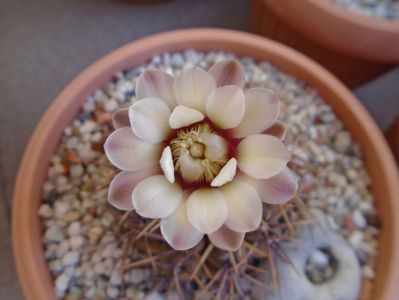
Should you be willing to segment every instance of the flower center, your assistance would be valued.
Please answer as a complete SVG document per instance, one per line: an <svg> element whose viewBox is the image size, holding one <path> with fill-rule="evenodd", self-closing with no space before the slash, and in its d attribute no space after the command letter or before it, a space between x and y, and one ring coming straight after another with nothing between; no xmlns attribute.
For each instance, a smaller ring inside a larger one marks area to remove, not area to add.
<svg viewBox="0 0 399 300"><path fill-rule="evenodd" d="M205 146L204 144L198 142L194 142L191 146L189 151L191 156L194 158L204 158Z"/></svg>
<svg viewBox="0 0 399 300"><path fill-rule="evenodd" d="M228 160L227 152L228 148L226 140L214 131L208 123L200 123L177 131L175 138L171 140L170 145L176 173L180 175L183 180L187 183L211 183L213 179L217 176Z"/></svg>

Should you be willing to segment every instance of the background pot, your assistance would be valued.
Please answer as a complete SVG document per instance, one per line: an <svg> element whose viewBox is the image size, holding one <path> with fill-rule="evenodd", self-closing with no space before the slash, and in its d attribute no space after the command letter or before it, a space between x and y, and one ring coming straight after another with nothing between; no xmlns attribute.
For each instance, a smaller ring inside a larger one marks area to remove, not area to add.
<svg viewBox="0 0 399 300"><path fill-rule="evenodd" d="M253 32L274 39L294 48L316 60L327 68L349 86L353 87L365 82L387 71L399 62L399 20L388 20L360 15L352 12L328 0L252 0L251 16L251 25Z"/></svg>
<svg viewBox="0 0 399 300"><path fill-rule="evenodd" d="M127 45L101 59L82 73L61 93L50 107L38 125L26 149L19 171L13 201L13 242L17 268L20 280L26 299L31 300L38 299L42 300L55 299L51 277L44 259L41 241L41 225L37 211L41 201L41 191L51 157L66 126L71 123L88 95L105 85L117 71L136 66L143 63L155 54L192 48L202 51L221 50L228 51L262 60L267 60L282 70L304 80L317 89L325 100L330 104L357 141L363 146L367 167L370 173L379 216L382 222L377 275L370 299L399 299L399 290L397 284L399 276L399 219L397 215L399 211L399 197L398 174L391 154L382 135L373 120L356 98L334 77L318 65L299 53L275 42L249 34L235 31L211 29L190 29L155 35Z"/></svg>

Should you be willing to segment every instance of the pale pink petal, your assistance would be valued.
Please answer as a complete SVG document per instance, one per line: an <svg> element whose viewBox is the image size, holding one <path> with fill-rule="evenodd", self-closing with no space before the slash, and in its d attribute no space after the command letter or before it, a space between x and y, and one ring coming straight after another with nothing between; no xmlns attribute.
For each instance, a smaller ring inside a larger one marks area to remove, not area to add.
<svg viewBox="0 0 399 300"><path fill-rule="evenodd" d="M253 184L257 189L260 196L263 201L270 204L282 204L292 199L295 195L298 189L298 182L297 178L287 166L283 171L276 175L270 178L261 180L253 180Z"/></svg>
<svg viewBox="0 0 399 300"><path fill-rule="evenodd" d="M228 251L235 251L239 249L243 241L245 236L245 232L237 232L230 229L226 226L224 225L221 227L216 231L208 235L208 237L210 240L212 244L221 249Z"/></svg>
<svg viewBox="0 0 399 300"><path fill-rule="evenodd" d="M130 127L129 112L129 108L121 108L113 113L112 116L113 125L115 129L118 129L124 127Z"/></svg>
<svg viewBox="0 0 399 300"><path fill-rule="evenodd" d="M217 88L210 94L206 103L206 114L210 119L214 123L223 129L233 128L239 125L243 118L245 111L245 99L243 91L239 87L230 85Z"/></svg>
<svg viewBox="0 0 399 300"><path fill-rule="evenodd" d="M176 129L188 126L198 122L202 121L205 117L202 113L196 110L182 105L178 105L173 111L169 118L169 124L171 128Z"/></svg>
<svg viewBox="0 0 399 300"><path fill-rule="evenodd" d="M112 164L122 170L133 171L143 170L157 165L162 150L160 145L155 145L141 140L135 135L130 127L125 127L118 129L109 135L104 145L105 154Z"/></svg>
<svg viewBox="0 0 399 300"><path fill-rule="evenodd" d="M216 189L202 188L195 191L188 197L187 204L187 216L189 221L195 228L204 233L208 234L213 232L220 228L226 219L228 211L226 200L221 192Z"/></svg>
<svg viewBox="0 0 399 300"><path fill-rule="evenodd" d="M114 177L109 186L108 193L108 202L113 206L118 209L123 210L132 210L134 209L132 201L132 192L135 187L139 182L148 177L160 173L159 168L152 168L147 170L139 171L123 171L119 173Z"/></svg>
<svg viewBox="0 0 399 300"><path fill-rule="evenodd" d="M168 217L161 220L160 227L162 235L169 245L175 249L180 251L189 249L193 247L199 243L203 237L204 234L199 231L188 221L186 213L186 199L182 199L177 209Z"/></svg>
<svg viewBox="0 0 399 300"><path fill-rule="evenodd" d="M267 179L281 172L286 166L290 158L290 154L281 140L273 136L261 134L257 134L248 137L241 141L237 148L237 159L240 170L252 177L259 179Z"/></svg>
<svg viewBox="0 0 399 300"><path fill-rule="evenodd" d="M129 110L129 117L132 128L134 132L139 138L152 143L158 143L164 141L170 135L171 131L168 122L170 114L170 109L163 101L158 98L145 98L147 99L140 100L134 103Z"/></svg>
<svg viewBox="0 0 399 300"><path fill-rule="evenodd" d="M287 128L287 126L283 123L279 121L277 121L274 125L263 132L263 134L271 135L276 137L282 140L284 139L286 134Z"/></svg>
<svg viewBox="0 0 399 300"><path fill-rule="evenodd" d="M208 72L204 70L199 67L194 67L183 71L175 78L174 87L174 91L177 104L183 105L194 109L199 111L203 113L205 112L205 104L207 99L209 95L216 87L216 83L214 79Z"/></svg>
<svg viewBox="0 0 399 300"><path fill-rule="evenodd" d="M139 100L152 97L159 98L167 104L172 111L176 104L173 92L173 85L174 81L174 77L165 72L157 70L145 70L139 77L137 81L136 87L136 91L137 99Z"/></svg>
<svg viewBox="0 0 399 300"><path fill-rule="evenodd" d="M187 152L182 152L178 160L178 162L180 169L181 174L183 178L186 182L193 182L198 180L202 175L204 171L202 164L200 159L196 159L192 158L190 154Z"/></svg>
<svg viewBox="0 0 399 300"><path fill-rule="evenodd" d="M262 202L257 190L252 185L240 180L234 180L234 181L221 187L220 190L224 195L228 206L228 214L225 223L226 226L235 231L244 232L252 231L258 228L260 224L262 216Z"/></svg>
<svg viewBox="0 0 399 300"><path fill-rule="evenodd" d="M169 216L177 209L182 197L182 191L179 185L175 183L173 184L169 183L163 175L156 175L143 180L136 187L133 191L132 196L133 205L139 215L148 218L164 218Z"/></svg>
<svg viewBox="0 0 399 300"><path fill-rule="evenodd" d="M205 145L205 153L204 153L206 158L212 161L214 161L227 154L228 148L228 146L225 139L216 134L210 133L201 133L199 136L199 141Z"/></svg>
<svg viewBox="0 0 399 300"><path fill-rule="evenodd" d="M208 71L215 79L218 87L229 85L235 85L243 88L245 84L245 76L244 71L241 65L237 61L233 60L227 60L214 64Z"/></svg>
<svg viewBox="0 0 399 300"><path fill-rule="evenodd" d="M219 187L227 183L228 182L232 181L236 173L237 163L236 159L232 157L220 171L218 175L214 178L210 185L213 187Z"/></svg>
<svg viewBox="0 0 399 300"><path fill-rule="evenodd" d="M273 91L263 88L253 88L245 91L245 114L240 124L235 128L232 131L234 137L239 138L245 137L254 134L260 133L269 128L277 121L280 109L280 102L278 96Z"/></svg>
<svg viewBox="0 0 399 300"><path fill-rule="evenodd" d="M160 165L163 172L166 178L170 183L174 183L175 180L174 167L171 149L169 146L163 150L162 155L160 159Z"/></svg>

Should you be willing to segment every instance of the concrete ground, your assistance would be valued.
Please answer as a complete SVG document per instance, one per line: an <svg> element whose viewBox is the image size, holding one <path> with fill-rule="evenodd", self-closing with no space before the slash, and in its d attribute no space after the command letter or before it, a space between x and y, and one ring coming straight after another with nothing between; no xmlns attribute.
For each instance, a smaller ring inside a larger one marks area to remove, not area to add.
<svg viewBox="0 0 399 300"><path fill-rule="evenodd" d="M14 300L23 298L18 283L13 263L10 235L10 224L11 202L16 172L25 146L38 121L56 96L74 77L86 67L108 52L124 44L154 33L180 28L197 27L221 27L249 31L249 2L245 0L179 0L161 1L148 5L133 5L131 1L122 2L114 0L42 0L38 1L0 0L0 236L0 299ZM355 91L382 129L386 129L399 113L399 68L386 76Z"/></svg>

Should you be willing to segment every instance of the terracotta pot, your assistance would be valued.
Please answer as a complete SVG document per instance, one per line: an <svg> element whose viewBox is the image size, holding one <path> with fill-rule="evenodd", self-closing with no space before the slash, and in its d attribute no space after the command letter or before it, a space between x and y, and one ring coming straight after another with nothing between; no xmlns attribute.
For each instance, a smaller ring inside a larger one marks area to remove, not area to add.
<svg viewBox="0 0 399 300"><path fill-rule="evenodd" d="M328 0L252 0L252 32L277 40L298 50L314 59L323 65L349 86L353 87L365 82L387 71L399 62L399 20L388 20L364 16L352 12Z"/></svg>
<svg viewBox="0 0 399 300"><path fill-rule="evenodd" d="M218 50L228 51L262 60L268 60L282 70L304 80L317 89L325 100L331 105L358 142L363 146L367 167L370 173L379 216L382 224L380 239L380 248L376 281L372 289L371 299L383 299L390 300L399 298L399 234L399 201L399 179L392 155L383 137L373 120L364 108L348 89L327 71L301 54L275 42L249 34L235 31L212 29L190 29L155 35L127 45L101 59L82 73L61 93L50 107L37 127L26 149L20 168L15 189L13 204L13 245L19 277L26 299L39 300L55 299L52 282L43 254L41 225L37 211L41 201L41 191L51 156L55 150L65 127L73 121L86 97L105 85L117 71L142 64L155 54L192 48L203 51Z"/></svg>
<svg viewBox="0 0 399 300"><path fill-rule="evenodd" d="M386 137L396 159L399 166L399 117L397 117L397 118L395 121L386 133Z"/></svg>

